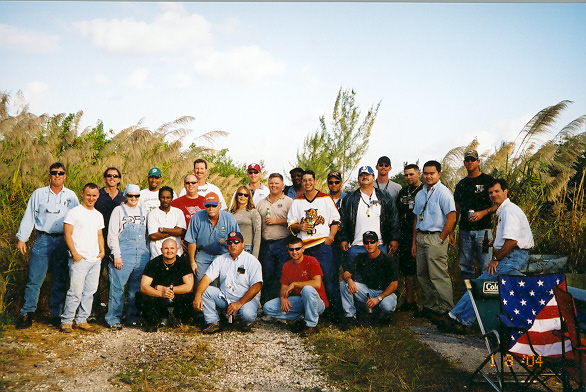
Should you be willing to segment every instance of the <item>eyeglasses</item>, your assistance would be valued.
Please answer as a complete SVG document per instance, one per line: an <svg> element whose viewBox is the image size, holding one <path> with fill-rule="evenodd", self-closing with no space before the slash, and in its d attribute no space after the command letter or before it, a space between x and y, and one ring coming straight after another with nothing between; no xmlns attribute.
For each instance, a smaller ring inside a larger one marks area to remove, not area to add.
<svg viewBox="0 0 586 392"><path fill-rule="evenodd" d="M341 183L341 181L328 181L328 184L331 185L336 185Z"/></svg>
<svg viewBox="0 0 586 392"><path fill-rule="evenodd" d="M141 195L130 194L125 195L129 198L139 198L140 196Z"/></svg>
<svg viewBox="0 0 586 392"><path fill-rule="evenodd" d="M103 177L110 178L120 178L120 176L116 174L107 174Z"/></svg>
<svg viewBox="0 0 586 392"><path fill-rule="evenodd" d="M226 241L227 245L238 244L242 243L241 242L240 240L228 240Z"/></svg>
<svg viewBox="0 0 586 392"><path fill-rule="evenodd" d="M209 208L214 208L218 206L216 205L208 204L204 204L204 208L208 209Z"/></svg>
<svg viewBox="0 0 586 392"><path fill-rule="evenodd" d="M249 194L245 193L242 193L238 192L237 195L239 197L249 197Z"/></svg>
<svg viewBox="0 0 586 392"><path fill-rule="evenodd" d="M378 240L374 241L376 240L367 240L362 242L365 244L374 244L378 243Z"/></svg>
<svg viewBox="0 0 586 392"><path fill-rule="evenodd" d="M50 173L51 175L56 176L63 176L67 173L64 171L51 170Z"/></svg>
<svg viewBox="0 0 586 392"><path fill-rule="evenodd" d="M382 163L377 166L384 167L390 167L390 165L385 163Z"/></svg>
<svg viewBox="0 0 586 392"><path fill-rule="evenodd" d="M292 248L293 247L288 247L288 250L291 252L299 251L302 247L298 247Z"/></svg>
<svg viewBox="0 0 586 392"><path fill-rule="evenodd" d="M464 160L464 162L473 162L477 160L478 159L476 159L472 157L466 157Z"/></svg>
<svg viewBox="0 0 586 392"><path fill-rule="evenodd" d="M294 174L293 173L292 178L300 177L304 176L300 173L298 174Z"/></svg>
<svg viewBox="0 0 586 392"><path fill-rule="evenodd" d="M197 183L196 181L188 182L190 181L185 181L184 184L187 185L196 185Z"/></svg>

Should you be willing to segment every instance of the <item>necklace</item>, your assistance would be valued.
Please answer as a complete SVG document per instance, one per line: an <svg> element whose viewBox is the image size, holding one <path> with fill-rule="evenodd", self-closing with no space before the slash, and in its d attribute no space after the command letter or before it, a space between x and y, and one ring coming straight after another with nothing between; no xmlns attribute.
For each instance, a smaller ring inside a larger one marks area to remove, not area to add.
<svg viewBox="0 0 586 392"><path fill-rule="evenodd" d="M172 262L174 263L168 264L164 262L164 265L167 271L174 265L176 261Z"/></svg>
<svg viewBox="0 0 586 392"><path fill-rule="evenodd" d="M416 191L421 188L423 184L418 185L420 186L415 186L412 191L410 191L411 187L410 185L407 189L407 191L409 196L410 196Z"/></svg>
<svg viewBox="0 0 586 392"><path fill-rule="evenodd" d="M378 181L374 181L376 182L374 183L379 190L381 189L380 184L379 185ZM385 186L383 190L387 191L388 190L388 186L390 181L388 181Z"/></svg>
<svg viewBox="0 0 586 392"><path fill-rule="evenodd" d="M370 208L372 204L371 200L372 194L369 197L369 202L367 203L364 199L362 195L364 193L360 192L360 197L362 202L367 206L367 210L366 213L367 217L370 217Z"/></svg>

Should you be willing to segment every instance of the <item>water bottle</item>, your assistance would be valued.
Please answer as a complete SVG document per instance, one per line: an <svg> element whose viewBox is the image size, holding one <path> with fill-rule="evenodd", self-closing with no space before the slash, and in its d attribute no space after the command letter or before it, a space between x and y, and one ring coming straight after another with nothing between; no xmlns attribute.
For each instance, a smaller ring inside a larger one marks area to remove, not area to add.
<svg viewBox="0 0 586 392"><path fill-rule="evenodd" d="M267 208L264 216L266 217L264 218L267 218L271 216L270 210L271 209Z"/></svg>
<svg viewBox="0 0 586 392"><path fill-rule="evenodd" d="M490 247L489 243L488 230L485 230L482 245L482 253L484 254L488 254L489 252L489 247Z"/></svg>

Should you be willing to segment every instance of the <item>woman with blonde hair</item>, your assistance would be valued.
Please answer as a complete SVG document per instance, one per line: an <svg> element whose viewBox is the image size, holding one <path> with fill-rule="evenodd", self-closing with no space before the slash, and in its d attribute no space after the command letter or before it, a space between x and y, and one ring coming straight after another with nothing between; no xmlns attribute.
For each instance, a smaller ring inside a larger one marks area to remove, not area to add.
<svg viewBox="0 0 586 392"><path fill-rule="evenodd" d="M256 209L252 200L252 195L249 188L245 186L240 186L234 194L229 212L235 217L241 232L244 238L245 246L244 250L250 253L258 259L261 239L261 217L259 213Z"/></svg>

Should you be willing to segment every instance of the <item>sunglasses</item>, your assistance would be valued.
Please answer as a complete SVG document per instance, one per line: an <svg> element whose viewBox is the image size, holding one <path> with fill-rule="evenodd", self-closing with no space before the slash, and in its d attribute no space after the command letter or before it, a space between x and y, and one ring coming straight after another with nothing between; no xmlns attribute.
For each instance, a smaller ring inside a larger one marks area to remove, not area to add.
<svg viewBox="0 0 586 392"><path fill-rule="evenodd" d="M477 159L470 157L468 157L464 159L464 162L473 162L477 160Z"/></svg>
<svg viewBox="0 0 586 392"><path fill-rule="evenodd" d="M374 244L378 243L378 241L372 240L367 240L362 242L365 244Z"/></svg>
<svg viewBox="0 0 586 392"><path fill-rule="evenodd" d="M139 198L140 196L141 195L130 194L125 195L129 198Z"/></svg>
<svg viewBox="0 0 586 392"><path fill-rule="evenodd" d="M50 171L50 174L54 176L63 176L67 173L65 171L61 171L54 170Z"/></svg>
<svg viewBox="0 0 586 392"><path fill-rule="evenodd" d="M183 183L186 185L196 185L197 183L196 181L192 181L192 182L187 181Z"/></svg>
<svg viewBox="0 0 586 392"><path fill-rule="evenodd" d="M108 178L120 178L120 176L116 174L106 174L105 177Z"/></svg>
<svg viewBox="0 0 586 392"><path fill-rule="evenodd" d="M390 165L385 163L382 163L377 166L384 167L390 167Z"/></svg>
<svg viewBox="0 0 586 392"><path fill-rule="evenodd" d="M288 247L288 250L291 252L299 251L302 247L298 247L292 248L293 247Z"/></svg>
<svg viewBox="0 0 586 392"><path fill-rule="evenodd" d="M208 204L204 204L204 208L214 208L218 206L216 205Z"/></svg>
<svg viewBox="0 0 586 392"><path fill-rule="evenodd" d="M341 181L328 181L328 184L331 185L336 185L341 183Z"/></svg>
<svg viewBox="0 0 586 392"><path fill-rule="evenodd" d="M239 197L243 196L244 197L248 197L250 196L246 193L242 193L238 192L237 195Z"/></svg>
<svg viewBox="0 0 586 392"><path fill-rule="evenodd" d="M258 171L248 171L248 174L258 174Z"/></svg>
<svg viewBox="0 0 586 392"><path fill-rule="evenodd" d="M240 240L228 240L226 241L227 245L238 244L242 243L241 242Z"/></svg>

